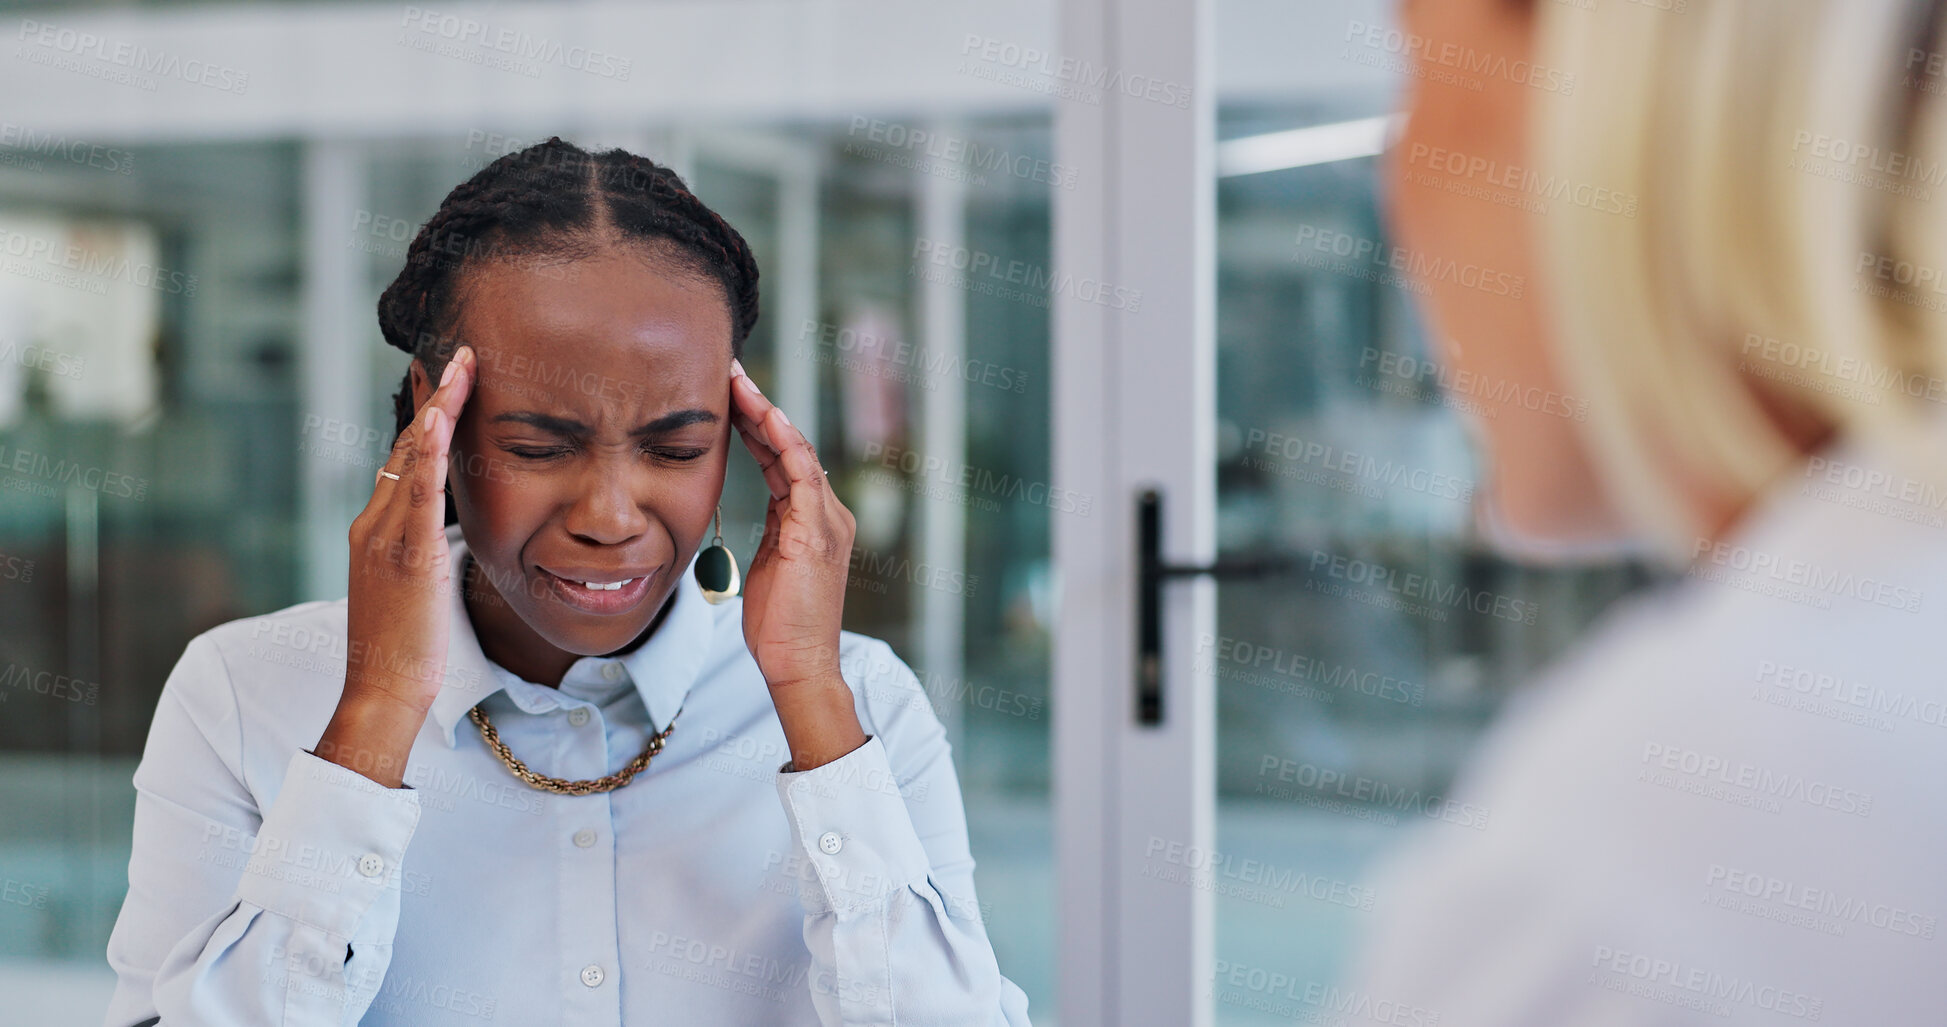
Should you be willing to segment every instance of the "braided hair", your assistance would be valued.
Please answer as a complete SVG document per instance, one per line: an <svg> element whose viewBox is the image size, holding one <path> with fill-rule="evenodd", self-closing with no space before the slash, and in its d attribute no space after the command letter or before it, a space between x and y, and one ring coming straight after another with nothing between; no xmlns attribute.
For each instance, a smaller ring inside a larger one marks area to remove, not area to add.
<svg viewBox="0 0 1947 1027"><path fill-rule="evenodd" d="M435 382L460 343L454 331L464 270L495 259L529 262L579 258L616 243L651 244L680 271L717 281L727 300L732 323L731 354L736 359L758 316L758 269L746 241L716 213L702 203L672 170L619 148L592 154L556 137L494 160L450 192L411 243L402 270L381 295L376 310L385 341L418 359ZM414 414L410 367L394 399L396 433L405 431Z"/></svg>

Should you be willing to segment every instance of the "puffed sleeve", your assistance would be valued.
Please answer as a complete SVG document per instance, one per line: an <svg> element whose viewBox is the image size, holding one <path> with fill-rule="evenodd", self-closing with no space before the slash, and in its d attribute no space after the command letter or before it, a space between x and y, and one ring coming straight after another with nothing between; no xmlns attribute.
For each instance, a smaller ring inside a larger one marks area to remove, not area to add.
<svg viewBox="0 0 1947 1027"><path fill-rule="evenodd" d="M106 951L118 980L106 1021L108 1027L235 1024L335 1027L357 1023L376 995L390 958L399 909L402 858L419 820L419 801L412 789L386 789L363 776L304 751L293 752L275 797L262 806L246 783L238 706L222 653L208 633L191 641L165 684L142 758L133 777L137 793L128 892Z"/></svg>
<svg viewBox="0 0 1947 1027"><path fill-rule="evenodd" d="M864 745L839 759L804 772L780 772L777 784L791 827L805 918L804 937L813 961L808 980L823 1024L1027 1025L1027 996L1000 972L979 912L964 812L946 735L914 673L882 642L870 639L860 660L844 670L870 737Z"/></svg>

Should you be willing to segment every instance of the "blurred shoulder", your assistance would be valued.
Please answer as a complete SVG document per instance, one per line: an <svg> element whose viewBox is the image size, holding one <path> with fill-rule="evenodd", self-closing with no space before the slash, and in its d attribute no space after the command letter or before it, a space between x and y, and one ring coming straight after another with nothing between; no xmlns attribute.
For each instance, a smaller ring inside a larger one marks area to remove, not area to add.
<svg viewBox="0 0 1947 1027"><path fill-rule="evenodd" d="M1368 956L1375 988L1405 989L1414 1001L1446 1006L1450 1023L1596 1022L1613 989L1627 989L1635 959L1790 991L1797 1010L1823 1008L1843 1022L1887 1022L1887 999L1845 974L1796 974L1784 968L1850 963L1880 967L1890 979L1926 979L1924 947L1947 903L1933 854L1947 845L1947 819L1934 784L1947 774L1947 682L1934 672L1935 581L1947 580L1947 532L1799 493L1795 482L1732 542L1700 544L1698 559L1678 579L1612 606L1570 651L1509 701L1456 782L1451 799L1479 810L1478 828L1431 822L1391 860L1375 887L1390 905ZM1493 945L1480 945L1479 923L1499 924ZM1739 1023L1759 1013L1732 1004L1722 1014ZM1418 979L1449 982L1420 992Z"/></svg>
<svg viewBox="0 0 1947 1027"><path fill-rule="evenodd" d="M1886 979L1926 979L1927 945L1947 900L1933 857L1947 841L1947 820L1931 792L1947 766L1934 732L1947 725L1942 685L1914 672L1925 632L1887 619L1771 610L1752 593L1688 581L1620 604L1575 648L1506 708L1482 741L1449 798L1478 812L1468 824L1428 822L1387 860L1372 887L1382 899L1360 961L1359 988L1442 1013L1445 1025L1638 1022L1651 1012L1632 992L1673 979L1645 979L1640 967L1664 967L1680 977L1751 981L1792 1016L1885 1023L1900 1001L1844 972L1799 972L1802 967L1876 966ZM1769 1022L1770 1008L1712 1002L1713 1022Z"/></svg>

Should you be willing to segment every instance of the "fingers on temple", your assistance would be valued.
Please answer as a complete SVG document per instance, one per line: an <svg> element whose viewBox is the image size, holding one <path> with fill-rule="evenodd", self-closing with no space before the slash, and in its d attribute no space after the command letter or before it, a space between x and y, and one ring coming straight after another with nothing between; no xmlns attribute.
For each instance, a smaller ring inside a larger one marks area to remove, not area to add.
<svg viewBox="0 0 1947 1027"><path fill-rule="evenodd" d="M738 433L758 464L773 498L781 498L788 494L789 488L788 478L782 466L778 454L755 436L749 428L739 423Z"/></svg>
<svg viewBox="0 0 1947 1027"><path fill-rule="evenodd" d="M785 421L780 412L778 416L768 418L772 438L780 442L779 459L793 489L804 488L812 490L812 495L821 495L825 490L827 482L814 450L802 433Z"/></svg>

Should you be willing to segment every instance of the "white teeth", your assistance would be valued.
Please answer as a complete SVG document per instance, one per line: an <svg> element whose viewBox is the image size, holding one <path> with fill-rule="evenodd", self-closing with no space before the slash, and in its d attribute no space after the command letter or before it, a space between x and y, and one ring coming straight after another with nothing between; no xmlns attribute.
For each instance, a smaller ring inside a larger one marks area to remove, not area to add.
<svg viewBox="0 0 1947 1027"><path fill-rule="evenodd" d="M589 582L582 582L583 586L591 590L618 590L635 579L631 578L616 582L609 583Z"/></svg>

